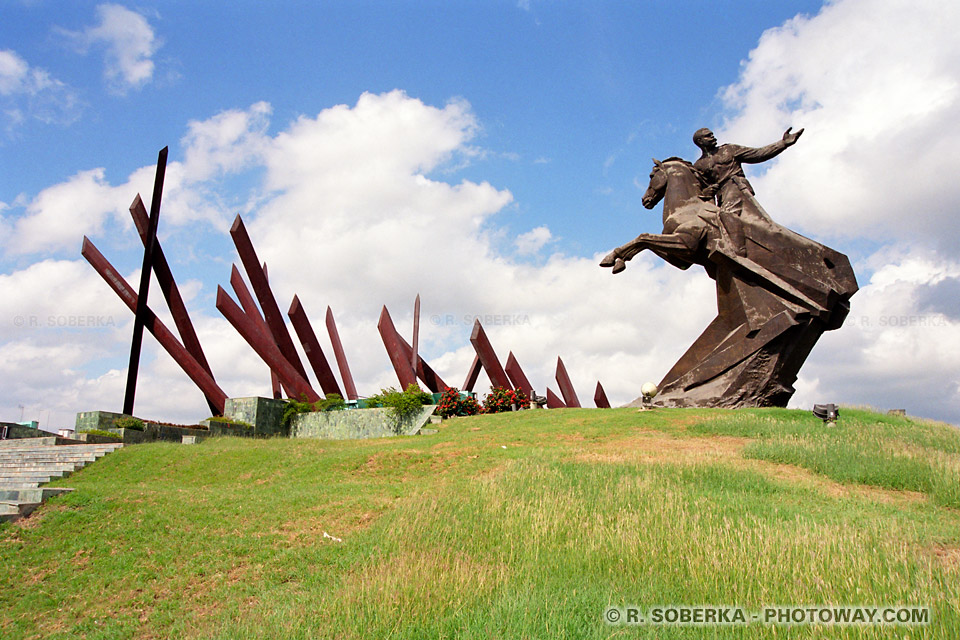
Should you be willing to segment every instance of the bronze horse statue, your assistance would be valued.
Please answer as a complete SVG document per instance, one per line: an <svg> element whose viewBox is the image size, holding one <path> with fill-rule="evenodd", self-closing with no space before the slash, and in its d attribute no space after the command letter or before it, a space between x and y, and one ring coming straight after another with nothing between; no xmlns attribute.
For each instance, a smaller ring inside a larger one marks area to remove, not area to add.
<svg viewBox="0 0 960 640"><path fill-rule="evenodd" d="M718 315L660 382L657 404L664 406L742 407L747 406L787 406L800 368L822 332L839 328L849 311L849 300L858 288L848 257L773 222L752 195L747 195L741 212L726 212L714 202L715 185L708 185L690 163L677 157L655 162L642 203L650 210L663 199L663 234L642 234L608 254L600 264L618 274L634 256L647 249L682 270L699 263L716 283ZM630 405L641 406L640 397Z"/></svg>

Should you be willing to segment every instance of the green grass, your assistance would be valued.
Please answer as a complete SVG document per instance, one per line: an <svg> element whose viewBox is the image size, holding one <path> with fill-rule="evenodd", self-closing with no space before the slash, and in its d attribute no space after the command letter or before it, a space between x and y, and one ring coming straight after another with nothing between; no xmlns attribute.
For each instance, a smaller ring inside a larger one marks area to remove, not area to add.
<svg viewBox="0 0 960 640"><path fill-rule="evenodd" d="M858 483L891 489L923 492L942 505L960 510L960 432L955 427L930 421L915 421L904 417L884 415L857 409L841 409L841 418L835 428L827 428L810 413L781 410L745 411L698 423L690 430L704 434L723 434L757 439L743 451L746 457L799 466L841 482Z"/></svg>
<svg viewBox="0 0 960 640"><path fill-rule="evenodd" d="M0 638L767 638L953 638L960 625L960 515L956 507L960 432L952 427L843 409L839 426L828 431L805 411L559 410L448 420L436 435L364 441L210 439L196 446L157 444L129 446L60 483L77 491L51 500L21 525L0 525ZM608 606L660 604L762 606L820 604L931 606L932 622L925 627L733 627L607 626L601 617Z"/></svg>

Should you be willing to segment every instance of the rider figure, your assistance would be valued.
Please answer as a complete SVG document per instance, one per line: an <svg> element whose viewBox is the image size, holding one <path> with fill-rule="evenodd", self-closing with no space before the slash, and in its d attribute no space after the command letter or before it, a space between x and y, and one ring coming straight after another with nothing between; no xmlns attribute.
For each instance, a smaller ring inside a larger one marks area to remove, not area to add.
<svg viewBox="0 0 960 640"><path fill-rule="evenodd" d="M755 194L742 169L742 163L759 163L773 158L795 143L803 132L803 128L792 134L789 127L780 140L760 148L755 148L732 144L719 145L712 131L707 128L701 128L694 133L693 141L702 151L701 157L693 164L708 184L717 186L717 201L724 226L737 254L741 256L746 255L745 239L740 218L744 208L744 201ZM754 212L766 222L771 222L759 207L750 207L750 212Z"/></svg>

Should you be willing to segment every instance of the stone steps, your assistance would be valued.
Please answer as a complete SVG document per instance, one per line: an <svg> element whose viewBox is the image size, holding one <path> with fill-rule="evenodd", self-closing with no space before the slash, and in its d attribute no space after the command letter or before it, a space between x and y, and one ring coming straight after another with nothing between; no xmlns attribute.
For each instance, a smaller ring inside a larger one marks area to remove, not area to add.
<svg viewBox="0 0 960 640"><path fill-rule="evenodd" d="M24 502L0 501L0 522L11 521L15 521L23 517L30 515L41 503L37 502L32 502L28 503Z"/></svg>
<svg viewBox="0 0 960 640"><path fill-rule="evenodd" d="M53 437L43 437L0 441L0 522L14 521L27 516L48 498L74 490L67 488L40 487L52 479L66 477L107 454L122 447L122 443L100 444L78 444L74 441Z"/></svg>
<svg viewBox="0 0 960 640"><path fill-rule="evenodd" d="M45 445L54 445L58 437L54 436L48 437L30 438L16 439L0 440L0 450L23 448L28 448Z"/></svg>

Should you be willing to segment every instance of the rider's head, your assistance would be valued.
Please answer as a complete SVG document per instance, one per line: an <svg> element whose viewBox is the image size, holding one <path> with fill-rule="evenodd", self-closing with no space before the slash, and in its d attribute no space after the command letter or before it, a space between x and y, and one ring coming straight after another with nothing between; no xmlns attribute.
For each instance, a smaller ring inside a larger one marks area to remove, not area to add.
<svg viewBox="0 0 960 640"><path fill-rule="evenodd" d="M704 149L716 147L717 143L716 139L712 131L708 128L701 128L696 131L693 136L693 141L699 148Z"/></svg>

